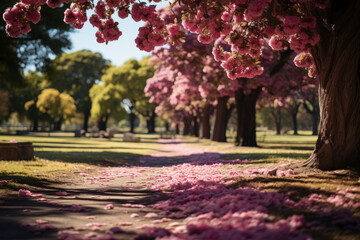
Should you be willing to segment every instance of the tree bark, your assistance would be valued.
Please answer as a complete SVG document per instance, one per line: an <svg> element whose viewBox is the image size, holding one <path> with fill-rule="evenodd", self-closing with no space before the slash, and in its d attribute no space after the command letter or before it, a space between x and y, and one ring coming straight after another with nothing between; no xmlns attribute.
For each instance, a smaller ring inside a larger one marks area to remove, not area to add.
<svg viewBox="0 0 360 240"><path fill-rule="evenodd" d="M234 105L230 105L228 108L227 104L229 99L228 95L223 97L219 97L218 99L218 103L216 107L216 116L214 128L212 138L213 141L221 142L225 142L227 141L226 136L226 131L229 118L234 107Z"/></svg>
<svg viewBox="0 0 360 240"><path fill-rule="evenodd" d="M210 116L212 112L212 107L208 102L204 107L201 116L201 128L200 126L201 132L201 136L199 137L206 139L210 139L210 128L211 130L210 123Z"/></svg>
<svg viewBox="0 0 360 240"><path fill-rule="evenodd" d="M354 0L348 1L331 1L332 5L323 22L319 24L318 29L320 36L320 42L312 48L312 52L317 68L319 76L319 93L320 119L319 134L314 151L304 165L325 170L339 169L349 167L359 167L360 159L360 81L360 67L359 63L360 57L360 1Z"/></svg>

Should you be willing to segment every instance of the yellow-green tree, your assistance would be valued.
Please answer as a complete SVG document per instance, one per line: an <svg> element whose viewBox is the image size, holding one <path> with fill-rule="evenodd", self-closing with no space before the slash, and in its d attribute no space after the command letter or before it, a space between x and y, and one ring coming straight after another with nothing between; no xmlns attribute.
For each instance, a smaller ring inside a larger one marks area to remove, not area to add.
<svg viewBox="0 0 360 240"><path fill-rule="evenodd" d="M69 119L73 117L76 111L75 101L69 94L65 93L61 93L57 90L52 88L47 88L42 91L37 100L36 105L40 112L47 114L49 118L50 128L54 124L58 124L61 126L62 121Z"/></svg>
<svg viewBox="0 0 360 240"><path fill-rule="evenodd" d="M99 130L106 130L106 126L108 121L110 117L114 118L116 120L121 120L126 116L126 112L122 104L123 98L121 94L125 91L121 86L117 85L111 84L103 85L95 84L90 90L90 97L92 101L91 116L97 120Z"/></svg>
<svg viewBox="0 0 360 240"><path fill-rule="evenodd" d="M146 84L146 80L152 77L155 71L152 65L148 64L149 56L140 61L133 59L127 61L120 67L112 67L107 70L101 79L102 83L106 86L110 84L117 86L121 86L123 90L121 94L124 103L129 112L130 132L134 132L135 125L136 111L137 101L143 101L145 97L144 93L144 89ZM148 111L153 113L153 108Z"/></svg>

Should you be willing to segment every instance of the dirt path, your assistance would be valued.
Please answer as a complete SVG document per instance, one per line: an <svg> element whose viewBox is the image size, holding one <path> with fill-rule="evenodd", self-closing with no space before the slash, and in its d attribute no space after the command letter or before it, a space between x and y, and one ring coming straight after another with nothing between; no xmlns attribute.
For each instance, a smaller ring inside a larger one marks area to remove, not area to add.
<svg viewBox="0 0 360 240"><path fill-rule="evenodd" d="M154 181L154 176L160 172L162 166L169 166L193 161L194 157L198 157L218 159L220 154L214 153L205 153L200 149L191 148L176 140L164 140L161 149L139 159L138 167L127 167L89 168L84 171L66 173L58 180L63 183L49 185L46 189L40 189L31 193L35 196L29 196L8 200L0 205L0 239L56 239L60 236L81 236L90 239L110 239L109 230L115 227L121 228L124 232L119 229L112 229L117 233L112 235L120 239L132 239L141 232L143 227L150 224L155 224L159 226L167 226L173 222L162 218L161 214L146 206L158 201L159 194L153 191L148 190Z"/></svg>

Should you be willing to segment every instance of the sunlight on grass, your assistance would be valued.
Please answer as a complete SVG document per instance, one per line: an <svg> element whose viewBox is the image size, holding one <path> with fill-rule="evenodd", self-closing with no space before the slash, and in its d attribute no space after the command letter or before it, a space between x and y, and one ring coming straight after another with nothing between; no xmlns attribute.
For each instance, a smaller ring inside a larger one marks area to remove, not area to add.
<svg viewBox="0 0 360 240"><path fill-rule="evenodd" d="M5 185L0 185L0 195L8 194L8 189L18 189L26 186L24 184L32 186L38 186L46 182L62 180L59 177L70 171L74 171L91 166L113 166L127 164L136 163L139 156L151 154L151 152L159 149L160 145L157 141L158 135L151 135L139 134L142 140L140 143L131 143L122 141L122 135L118 134L112 140L106 139L76 138L71 133L51 133L50 138L46 132L29 136L1 136L0 140L8 142L13 139L20 141L32 142L34 147L35 160L29 161L0 161L0 180L7 180L10 182Z"/></svg>

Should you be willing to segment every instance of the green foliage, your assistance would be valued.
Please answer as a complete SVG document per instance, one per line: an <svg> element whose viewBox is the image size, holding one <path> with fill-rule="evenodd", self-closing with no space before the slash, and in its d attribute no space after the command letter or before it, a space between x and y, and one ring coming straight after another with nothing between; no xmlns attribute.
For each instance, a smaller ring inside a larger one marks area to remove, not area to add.
<svg viewBox="0 0 360 240"><path fill-rule="evenodd" d="M0 21L0 41L1 45L0 58L0 89L10 89L15 87L20 88L24 86L25 80L23 77L23 69L29 65L34 66L39 70L45 67L51 55L58 55L65 49L71 47L70 37L69 34L73 29L71 25L67 24L62 21L64 11L68 6L68 4L64 4L61 8L51 9L45 5L41 9L42 20L36 25L32 24L32 31L16 39L7 36L5 29L5 21ZM13 0L0 0L0 12L3 13L5 9L13 5L17 1Z"/></svg>
<svg viewBox="0 0 360 240"><path fill-rule="evenodd" d="M47 88L49 89L44 89L38 97L38 100L36 104L37 108L42 112L48 114L53 120L58 121L62 119L68 119L72 118L76 111L76 107L73 98L69 95L65 93L61 93L57 90L52 88Z"/></svg>
<svg viewBox="0 0 360 240"><path fill-rule="evenodd" d="M138 62L136 59L131 59L127 61L120 67L112 67L108 69L101 79L104 85L112 84L122 86L123 90L121 94L123 98L127 100L125 103L128 103L128 107L131 111L135 110L144 116L147 110L148 111L152 112L155 107L155 104L148 104L148 99L144 93L144 89L146 85L146 80L150 78L154 75L155 70L152 65L148 64L149 57L147 57Z"/></svg>
<svg viewBox="0 0 360 240"><path fill-rule="evenodd" d="M91 100L89 96L89 92L91 88L101 77L104 72L109 66L109 61L104 59L100 53L95 53L85 50L69 53L65 53L58 57L51 63L51 67L48 73L50 82L52 87L57 89L60 91L64 91L71 95L75 100L77 109L85 114L90 113L91 105Z"/></svg>
<svg viewBox="0 0 360 240"><path fill-rule="evenodd" d="M107 86L95 84L90 90L90 97L93 103L92 102L91 114L93 118L99 119L105 116L110 116L116 120L120 120L124 118L126 114L126 112L121 103L122 103L123 98L121 94L125 91L122 86L111 84L105 85Z"/></svg>

